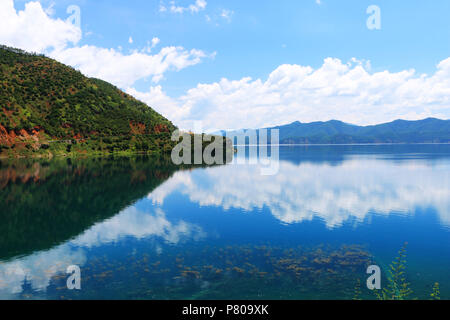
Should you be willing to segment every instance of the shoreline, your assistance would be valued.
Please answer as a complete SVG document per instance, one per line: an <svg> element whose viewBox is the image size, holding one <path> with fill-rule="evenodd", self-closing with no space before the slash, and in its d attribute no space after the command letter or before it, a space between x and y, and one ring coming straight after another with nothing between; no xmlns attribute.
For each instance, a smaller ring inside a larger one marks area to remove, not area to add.
<svg viewBox="0 0 450 320"><path fill-rule="evenodd" d="M69 159L84 158L104 157L113 156L162 156L167 154L156 152L149 153L143 152L130 152L124 151L126 152L108 153L86 153L64 154L44 154L28 156L29 155L20 155L8 156L0 155L0 160L4 160L13 159L17 160L24 159L46 159L50 160L56 158L60 158L64 159L65 158Z"/></svg>
<svg viewBox="0 0 450 320"><path fill-rule="evenodd" d="M373 146L394 145L450 145L450 141L445 143L355 143L335 144L331 143L327 144L272 144L251 144L239 145L235 145L235 147L250 146Z"/></svg>

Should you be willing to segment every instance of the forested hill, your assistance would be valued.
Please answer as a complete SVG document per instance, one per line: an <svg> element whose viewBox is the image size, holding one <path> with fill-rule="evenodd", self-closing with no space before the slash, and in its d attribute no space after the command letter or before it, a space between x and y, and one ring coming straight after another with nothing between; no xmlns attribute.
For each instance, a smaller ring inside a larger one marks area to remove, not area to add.
<svg viewBox="0 0 450 320"><path fill-rule="evenodd" d="M172 145L170 140L171 132L176 129L172 123L145 104L135 99L107 82L86 77L74 69L44 56L32 54L16 49L0 46L0 154L7 155L50 153L68 153L77 151L82 153L101 152L139 151L152 153L170 150Z"/></svg>
<svg viewBox="0 0 450 320"><path fill-rule="evenodd" d="M358 126L334 120L326 122L319 122L307 123L295 122L287 125L270 128L279 130L280 144L340 144L363 143L450 143L450 120L443 120L432 118L415 121L398 120L388 123L370 126ZM228 133L239 136L238 132L232 132Z"/></svg>

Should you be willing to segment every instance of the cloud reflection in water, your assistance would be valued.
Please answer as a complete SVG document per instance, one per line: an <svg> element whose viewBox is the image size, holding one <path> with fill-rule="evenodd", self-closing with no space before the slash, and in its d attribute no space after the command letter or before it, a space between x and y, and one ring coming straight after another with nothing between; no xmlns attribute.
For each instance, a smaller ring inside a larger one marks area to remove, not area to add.
<svg viewBox="0 0 450 320"><path fill-rule="evenodd" d="M384 160L365 158L346 160L337 166L324 163L303 163L297 164L281 160L279 173L275 176L264 176L260 174L260 169L257 165L249 166L232 165L189 172L178 172L148 196L154 203L163 204L168 195L175 191L179 191L201 206L219 206L226 210L233 208L249 211L267 207L278 220L288 224L311 220L315 217L323 219L329 228L338 227L352 217L362 222L369 213L388 214L393 212L405 214L413 214L416 208L435 207L443 225L450 226L450 165L446 163L432 165L418 161L409 161L395 162Z"/></svg>
<svg viewBox="0 0 450 320"><path fill-rule="evenodd" d="M65 275L67 267L74 264L81 267L87 262L86 249L116 242L127 237L132 237L136 239L152 238L170 244L177 244L188 239L199 240L207 236L201 227L182 221L175 223L168 220L164 212L158 208L148 212L141 211L132 206L110 219L95 225L74 239L49 250L35 253L31 255L0 264L0 299L10 299L22 292L22 285L25 279L35 291L44 291L48 286L52 278L59 274ZM160 253L161 247L156 246L155 251Z"/></svg>

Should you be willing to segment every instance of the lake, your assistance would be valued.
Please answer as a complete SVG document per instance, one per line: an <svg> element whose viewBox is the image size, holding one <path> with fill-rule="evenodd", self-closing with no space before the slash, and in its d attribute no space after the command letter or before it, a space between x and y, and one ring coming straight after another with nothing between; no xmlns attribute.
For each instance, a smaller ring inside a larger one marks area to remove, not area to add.
<svg viewBox="0 0 450 320"><path fill-rule="evenodd" d="M353 299L357 290L362 299L375 299L375 294L366 288L367 266L376 264L382 268L382 287L387 286L388 269L402 247L406 248L406 269L408 281L413 292L409 298L429 299L435 283L439 283L441 299L450 299L450 145L351 145L345 146L288 146L280 148L278 174L263 176L258 164L234 165L179 169L166 160L145 157L67 160L20 160L0 162L0 299ZM81 290L69 290L66 285L69 265L78 265L81 271Z"/></svg>

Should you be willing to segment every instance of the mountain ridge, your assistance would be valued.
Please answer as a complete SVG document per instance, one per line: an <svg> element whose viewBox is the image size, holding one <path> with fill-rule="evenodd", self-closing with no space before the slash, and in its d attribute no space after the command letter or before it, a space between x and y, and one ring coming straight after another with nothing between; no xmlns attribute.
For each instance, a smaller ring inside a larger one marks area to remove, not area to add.
<svg viewBox="0 0 450 320"><path fill-rule="evenodd" d="M389 122L376 125L360 126L343 122L338 120L322 121L307 123L296 121L286 125L264 128L262 129L278 129L280 134L280 144L324 144L383 143L450 143L450 120L443 120L436 118L427 118L422 120L404 120L400 119ZM221 135L240 135L239 130L233 131L221 131ZM258 135L260 129L255 129Z"/></svg>

